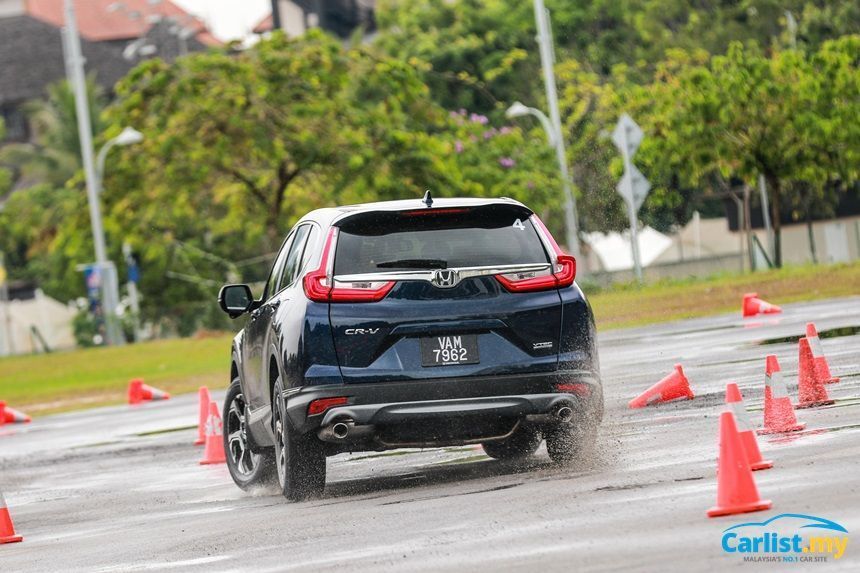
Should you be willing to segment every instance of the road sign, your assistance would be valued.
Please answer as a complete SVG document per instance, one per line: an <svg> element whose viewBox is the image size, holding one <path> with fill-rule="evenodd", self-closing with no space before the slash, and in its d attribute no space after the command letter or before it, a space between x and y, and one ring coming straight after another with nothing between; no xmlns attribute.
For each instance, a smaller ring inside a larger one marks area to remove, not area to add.
<svg viewBox="0 0 860 573"><path fill-rule="evenodd" d="M617 191L625 200L627 204L631 236L631 247L633 258L635 275L638 281L642 282L642 271L639 250L637 213L650 189L650 184L632 162L632 158L638 149L643 137L643 131L630 116L625 113L620 118L612 134L612 140L621 153L624 161L624 173L617 187Z"/></svg>
<svg viewBox="0 0 860 573"><path fill-rule="evenodd" d="M629 171L625 171L617 186L617 191L626 201L632 202L635 212L639 210L651 188L650 184L636 166L631 164ZM632 182L629 181L632 172Z"/></svg>
<svg viewBox="0 0 860 573"><path fill-rule="evenodd" d="M643 138L643 131L633 119L624 112L620 118L612 134L612 140L622 154L626 152L631 159L635 154Z"/></svg>

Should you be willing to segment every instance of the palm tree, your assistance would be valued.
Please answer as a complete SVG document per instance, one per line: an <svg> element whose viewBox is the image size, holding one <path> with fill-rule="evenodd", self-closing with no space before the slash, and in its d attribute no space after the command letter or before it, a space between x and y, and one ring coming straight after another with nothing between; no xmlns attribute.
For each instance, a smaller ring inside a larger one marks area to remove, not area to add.
<svg viewBox="0 0 860 573"><path fill-rule="evenodd" d="M13 188L24 188L40 183L47 183L58 187L63 185L81 168L81 157L74 94L67 81L63 80L48 87L48 99L29 102L24 105L33 133L30 143L10 144L0 148L0 166L12 170L14 181ZM100 88L90 76L87 82L87 92L91 114L91 126L94 136L102 131L100 116L105 102Z"/></svg>

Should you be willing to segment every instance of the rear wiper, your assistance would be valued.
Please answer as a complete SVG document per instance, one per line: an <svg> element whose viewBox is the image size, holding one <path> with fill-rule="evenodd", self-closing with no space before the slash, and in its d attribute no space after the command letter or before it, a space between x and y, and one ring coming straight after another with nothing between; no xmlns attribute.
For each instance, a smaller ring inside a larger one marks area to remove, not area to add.
<svg viewBox="0 0 860 573"><path fill-rule="evenodd" d="M376 264L376 268L405 268L428 269L447 269L447 261L439 259L401 259L397 260L387 261Z"/></svg>

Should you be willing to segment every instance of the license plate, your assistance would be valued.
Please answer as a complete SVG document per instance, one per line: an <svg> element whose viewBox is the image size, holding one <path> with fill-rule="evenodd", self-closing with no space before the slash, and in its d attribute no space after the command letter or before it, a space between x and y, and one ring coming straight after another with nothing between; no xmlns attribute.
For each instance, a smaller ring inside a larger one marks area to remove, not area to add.
<svg viewBox="0 0 860 573"><path fill-rule="evenodd" d="M457 335L429 337L420 339L422 367L479 363L477 335Z"/></svg>

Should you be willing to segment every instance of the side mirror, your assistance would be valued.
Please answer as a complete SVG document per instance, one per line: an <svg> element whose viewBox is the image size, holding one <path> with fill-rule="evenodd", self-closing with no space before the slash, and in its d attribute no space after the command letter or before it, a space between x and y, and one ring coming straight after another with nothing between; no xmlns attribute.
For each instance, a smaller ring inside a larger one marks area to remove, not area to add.
<svg viewBox="0 0 860 573"><path fill-rule="evenodd" d="M223 286L220 291L218 297L218 301L220 308L232 318L236 318L249 311L254 301L250 287L245 284L232 284Z"/></svg>

